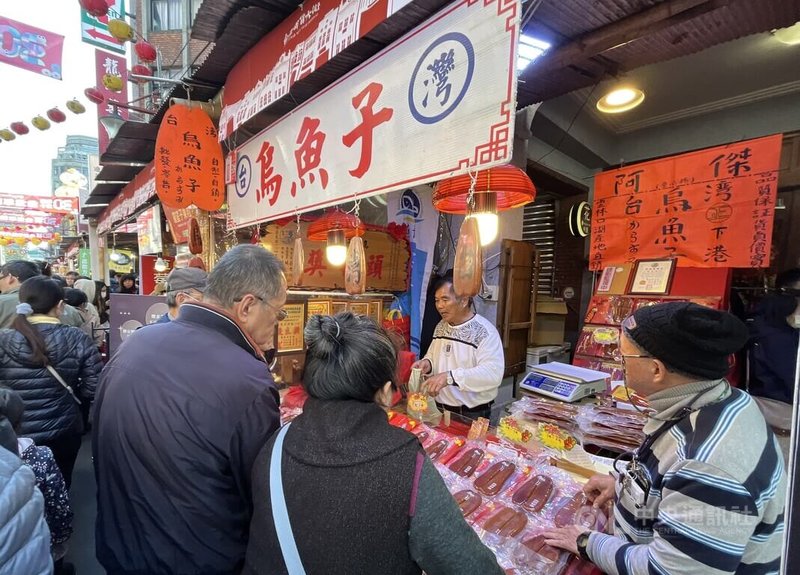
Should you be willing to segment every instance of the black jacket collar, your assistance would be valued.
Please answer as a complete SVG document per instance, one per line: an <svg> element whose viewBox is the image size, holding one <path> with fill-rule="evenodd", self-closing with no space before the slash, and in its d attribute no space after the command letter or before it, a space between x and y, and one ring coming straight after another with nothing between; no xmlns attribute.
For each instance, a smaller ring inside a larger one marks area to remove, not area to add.
<svg viewBox="0 0 800 575"><path fill-rule="evenodd" d="M192 303L186 303L181 306L177 322L184 322L202 325L223 334L234 343L248 352L261 361L265 361L264 354L253 341L226 312L220 309L206 304Z"/></svg>

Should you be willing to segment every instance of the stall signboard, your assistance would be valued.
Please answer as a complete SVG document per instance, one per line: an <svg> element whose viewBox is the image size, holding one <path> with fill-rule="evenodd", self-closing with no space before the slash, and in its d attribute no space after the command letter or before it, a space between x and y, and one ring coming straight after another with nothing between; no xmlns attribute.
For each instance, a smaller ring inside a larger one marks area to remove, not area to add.
<svg viewBox="0 0 800 575"><path fill-rule="evenodd" d="M169 223L170 230L175 244L185 244L189 242L189 237L192 217L197 217L197 209L193 207L175 209L166 206L162 206L166 217Z"/></svg>
<svg viewBox="0 0 800 575"><path fill-rule="evenodd" d="M385 231L369 229L365 232L364 238L367 269L367 290L394 291L407 291L409 279L410 249L404 228L393 226ZM326 260L326 243L306 240L308 223L302 222L300 226L300 235L303 239L305 262L302 284L303 288L344 289L344 266L334 268ZM267 246L281 261L286 269L292 269L292 261L294 246L294 240L297 236L297 227L293 224L282 226L272 224L266 227L266 238Z"/></svg>
<svg viewBox="0 0 800 575"><path fill-rule="evenodd" d="M107 149L110 139L106 129L99 120L100 117L117 115L126 121L129 115L127 109L114 106L110 101L115 101L122 104L128 104L128 76L126 56L114 54L95 49L96 87L104 96L104 102L97 104L98 120L98 146L101 156ZM121 89L117 91L112 90L104 85L103 78L108 75L119 78Z"/></svg>
<svg viewBox="0 0 800 575"><path fill-rule="evenodd" d="M10 210L25 211L37 211L52 214L69 214L76 213L78 209L78 198L72 197L53 197L22 195L0 194L0 208L4 211Z"/></svg>
<svg viewBox="0 0 800 575"><path fill-rule="evenodd" d="M110 297L109 318L110 331L109 338L109 352L111 356L118 351L120 346L132 333L145 326L155 323L168 311L168 307L163 296L146 296L112 293Z"/></svg>
<svg viewBox="0 0 800 575"><path fill-rule="evenodd" d="M85 42L107 50L121 54L126 54L125 44L113 37L110 33L108 26L109 20L115 18L123 18L126 14L124 0L106 0L109 6L109 13L105 16L97 18L91 15L85 10L81 8L81 40Z"/></svg>
<svg viewBox="0 0 800 575"><path fill-rule="evenodd" d="M288 352L303 351L304 346L305 307L304 303L288 303L283 306L283 309L287 314L285 319L278 323L277 343L276 350L279 352Z"/></svg>
<svg viewBox="0 0 800 575"><path fill-rule="evenodd" d="M0 210L0 226L14 225L27 226L44 226L55 227L59 225L61 221L61 215L49 214L44 212L28 211L4 210Z"/></svg>
<svg viewBox="0 0 800 575"><path fill-rule="evenodd" d="M227 186L227 195L233 227L241 227L423 183L508 162L512 149L516 86L515 68L519 2L502 0L461 0L444 10L285 116L236 150L236 182Z"/></svg>
<svg viewBox="0 0 800 575"><path fill-rule="evenodd" d="M245 55L229 73L224 90L224 103L220 119L220 140L224 139L254 115L288 94L293 84L311 74L405 5L408 1L382 0L320 0L302 4L277 27L268 34Z"/></svg>
<svg viewBox="0 0 800 575"><path fill-rule="evenodd" d="M62 54L64 37L60 35L23 23L0 16L0 63L4 63L58 80L62 80Z"/></svg>
<svg viewBox="0 0 800 575"><path fill-rule="evenodd" d="M595 177L590 264L591 270L601 270L612 264L630 263L639 260L677 259L679 265L689 267L760 268L769 266L774 210L777 188L782 136L778 134L628 166L599 174Z"/></svg>
<svg viewBox="0 0 800 575"><path fill-rule="evenodd" d="M90 249L86 248L80 248L78 254L78 273L82 276L90 278L92 277L91 266L91 256Z"/></svg>
<svg viewBox="0 0 800 575"><path fill-rule="evenodd" d="M165 283L168 275L174 268L174 258L166 256L162 258L167 265L166 270L158 271L154 268L157 260L157 256L153 255L140 255L140 273L139 277L140 285L140 293L145 295L150 294L155 290L156 286L159 282Z"/></svg>
<svg viewBox="0 0 800 575"><path fill-rule="evenodd" d="M102 213L98 219L98 233L103 234L108 232L114 224L131 216L156 194L153 164L152 162L140 171L132 182L127 184Z"/></svg>
<svg viewBox="0 0 800 575"><path fill-rule="evenodd" d="M155 205L141 213L137 218L137 233L139 249L139 254L157 254L163 251L161 228L161 218L159 206Z"/></svg>

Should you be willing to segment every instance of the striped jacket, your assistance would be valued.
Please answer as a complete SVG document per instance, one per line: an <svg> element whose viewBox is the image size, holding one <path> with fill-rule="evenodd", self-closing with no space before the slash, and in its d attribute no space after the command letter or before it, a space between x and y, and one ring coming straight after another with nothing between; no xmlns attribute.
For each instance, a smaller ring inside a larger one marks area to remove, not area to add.
<svg viewBox="0 0 800 575"><path fill-rule="evenodd" d="M609 574L657 575L699 573L706 575L738 574L755 575L778 573L782 546L786 481L783 459L775 438L754 401L746 393L730 388L724 380L691 383L650 395L650 402L660 419L668 419L689 404L696 410L673 425L638 456L652 484L646 504L638 510L629 494L617 483L617 500L614 513L616 536L592 533L587 550L593 562ZM656 433L666 423L650 418L644 430L649 435Z"/></svg>

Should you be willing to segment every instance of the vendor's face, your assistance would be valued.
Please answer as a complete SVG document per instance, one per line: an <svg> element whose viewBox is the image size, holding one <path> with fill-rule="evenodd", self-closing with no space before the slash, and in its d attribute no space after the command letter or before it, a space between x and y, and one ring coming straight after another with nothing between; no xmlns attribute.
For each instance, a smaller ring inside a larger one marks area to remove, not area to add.
<svg viewBox="0 0 800 575"><path fill-rule="evenodd" d="M639 349L623 331L621 336L619 349L624 369L626 385L632 390L645 398L662 389L665 369L661 362Z"/></svg>
<svg viewBox="0 0 800 575"><path fill-rule="evenodd" d="M465 298L458 298L454 292L452 284L448 283L439 288L435 293L435 305L443 320L449 323L459 323L465 313L467 307Z"/></svg>
<svg viewBox="0 0 800 575"><path fill-rule="evenodd" d="M133 279L127 278L129 279L125 279L122 283L122 286L127 289L129 289L133 287L135 283Z"/></svg>

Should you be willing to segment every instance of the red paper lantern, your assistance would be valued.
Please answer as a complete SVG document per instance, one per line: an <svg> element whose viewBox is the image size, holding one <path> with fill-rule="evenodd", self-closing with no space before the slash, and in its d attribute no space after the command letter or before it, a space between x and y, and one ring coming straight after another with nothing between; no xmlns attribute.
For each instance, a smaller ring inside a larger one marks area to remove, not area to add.
<svg viewBox="0 0 800 575"><path fill-rule="evenodd" d="M66 116L63 112L56 107L51 109L46 112L48 118L52 121L56 123L60 123L66 121Z"/></svg>
<svg viewBox="0 0 800 575"><path fill-rule="evenodd" d="M517 208L534 200L536 195L536 189L527 174L519 168L511 165L502 165L478 172L474 194L493 194L496 198L496 210L501 211ZM466 214L468 210L467 202L471 181L470 174L465 174L440 181L436 187L433 196L433 205L439 212L458 214Z"/></svg>
<svg viewBox="0 0 800 575"><path fill-rule="evenodd" d="M29 133L29 129L25 123L21 122L15 122L10 124L10 127L12 131L19 135L24 135Z"/></svg>
<svg viewBox="0 0 800 575"><path fill-rule="evenodd" d="M93 17L98 18L106 16L109 10L109 6L105 0L79 0L81 7Z"/></svg>
<svg viewBox="0 0 800 575"><path fill-rule="evenodd" d="M326 241L328 237L328 231L343 230L346 238L350 239L357 236L362 236L365 231L361 220L352 214L347 214L338 210L331 210L310 224L308 228L307 237L310 241Z"/></svg>
<svg viewBox="0 0 800 575"><path fill-rule="evenodd" d="M94 87L90 87L85 90L84 91L85 96L92 102L96 104L101 104L104 102L105 98L104 94L101 91Z"/></svg>
<svg viewBox="0 0 800 575"><path fill-rule="evenodd" d="M157 58L157 54L156 50L154 46L148 42L144 40L140 40L135 44L134 48L140 60L147 62L154 62Z"/></svg>
<svg viewBox="0 0 800 575"><path fill-rule="evenodd" d="M145 76L152 77L152 71L148 66L137 64L130 69L130 73L140 76ZM148 81L134 78L129 78L130 80L138 83L142 83Z"/></svg>

